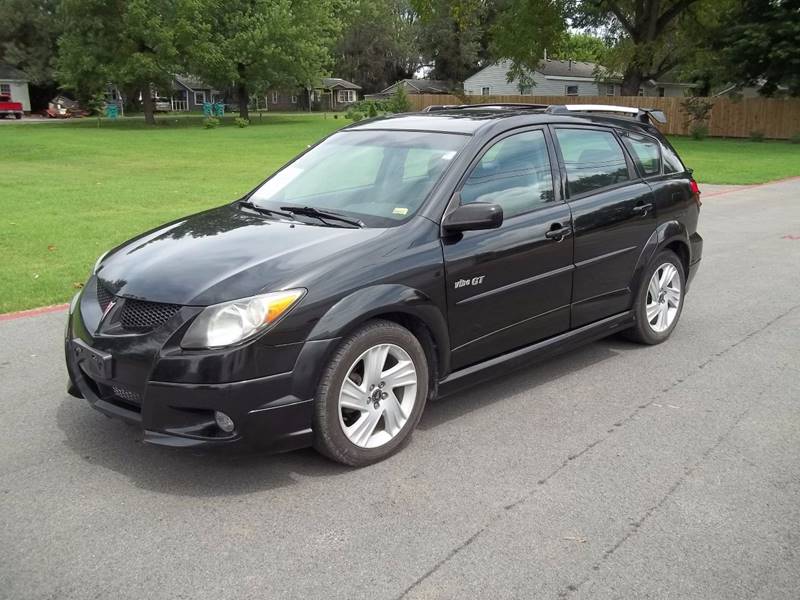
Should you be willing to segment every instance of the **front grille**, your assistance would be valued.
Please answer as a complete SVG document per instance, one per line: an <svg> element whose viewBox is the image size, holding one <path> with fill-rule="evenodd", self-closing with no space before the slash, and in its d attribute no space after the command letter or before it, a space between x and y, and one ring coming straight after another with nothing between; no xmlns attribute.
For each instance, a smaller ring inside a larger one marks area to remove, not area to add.
<svg viewBox="0 0 800 600"><path fill-rule="evenodd" d="M103 285L98 282L97 285L97 299L103 313L105 313L108 306L114 298L114 295L106 289Z"/></svg>
<svg viewBox="0 0 800 600"><path fill-rule="evenodd" d="M140 405L142 401L140 395L133 391L114 385L112 388L113 394L117 397L129 403Z"/></svg>
<svg viewBox="0 0 800 600"><path fill-rule="evenodd" d="M120 323L125 330L142 332L154 329L164 324L180 310L181 305L160 303L129 299L125 299L119 318Z"/></svg>

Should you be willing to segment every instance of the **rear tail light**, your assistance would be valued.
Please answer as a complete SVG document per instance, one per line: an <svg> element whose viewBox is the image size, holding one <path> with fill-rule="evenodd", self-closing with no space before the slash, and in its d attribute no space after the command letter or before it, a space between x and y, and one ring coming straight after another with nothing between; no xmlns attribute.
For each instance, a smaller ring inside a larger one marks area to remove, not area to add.
<svg viewBox="0 0 800 600"><path fill-rule="evenodd" d="M700 198L701 193L699 187L697 183L694 179L691 179L690 182L691 191L694 198L698 205L698 207L702 205Z"/></svg>

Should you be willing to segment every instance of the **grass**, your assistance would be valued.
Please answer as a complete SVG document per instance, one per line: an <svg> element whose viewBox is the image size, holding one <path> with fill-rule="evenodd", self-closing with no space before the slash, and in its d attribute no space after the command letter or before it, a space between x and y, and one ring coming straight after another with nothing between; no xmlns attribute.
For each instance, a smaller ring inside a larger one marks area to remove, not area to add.
<svg viewBox="0 0 800 600"><path fill-rule="evenodd" d="M223 126L212 130L202 129L200 117L187 117L148 129L141 120L128 119L97 127L95 119L47 124L0 124L4 150L0 170L0 313L67 301L86 278L98 255L124 240L171 219L230 201L256 186L265 177L311 143L349 122L317 114L293 116L271 115L242 130L234 125L231 117L226 117Z"/></svg>
<svg viewBox="0 0 800 600"><path fill-rule="evenodd" d="M160 117L157 127L146 127L141 119L131 118L98 126L95 119L44 124L2 124L0 130L4 150L0 171L0 257L0 313L67 301L85 279L97 256L109 248L141 232L177 217L227 202L243 194L310 143L350 122L316 114L254 116L254 124L242 130L233 124L234 115L224 117L222 127L210 130L202 129L200 116ZM800 174L800 146L787 143L675 138L674 145L702 183L755 183Z"/></svg>
<svg viewBox="0 0 800 600"><path fill-rule="evenodd" d="M700 141L684 137L672 137L671 142L686 165L694 170L694 176L700 183L717 184L756 184L783 178L800 175L800 144L793 144L783 141L758 141L710 138Z"/></svg>

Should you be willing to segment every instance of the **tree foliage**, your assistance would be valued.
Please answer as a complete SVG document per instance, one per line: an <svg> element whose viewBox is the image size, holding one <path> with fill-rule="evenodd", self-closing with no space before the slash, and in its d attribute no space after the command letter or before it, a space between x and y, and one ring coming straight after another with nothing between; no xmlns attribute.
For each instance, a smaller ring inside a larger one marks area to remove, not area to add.
<svg viewBox="0 0 800 600"><path fill-rule="evenodd" d="M410 78L419 67L421 58L418 49L419 19L407 0L352 0L343 11L343 31L333 50L335 62L334 73L339 77L360 83L365 93L377 92L384 89L399 79Z"/></svg>
<svg viewBox="0 0 800 600"><path fill-rule="evenodd" d="M738 10L730 11L721 22L718 36L713 37L712 50L719 58L719 67L731 83L750 85L758 84L763 95L773 95L783 86L791 95L800 95L800 0L744 0Z"/></svg>
<svg viewBox="0 0 800 600"><path fill-rule="evenodd" d="M196 26L197 36L187 60L193 73L222 88L232 86L236 90L241 118L248 118L248 105L251 94L262 91L269 87L306 87L315 85L331 61L330 50L338 33L341 4L338 0L204 0L205 4L200 24Z"/></svg>
<svg viewBox="0 0 800 600"><path fill-rule="evenodd" d="M0 61L16 66L25 73L31 83L38 85L45 85L53 82L57 41L61 29L55 16L58 0L1 0L0 5Z"/></svg>

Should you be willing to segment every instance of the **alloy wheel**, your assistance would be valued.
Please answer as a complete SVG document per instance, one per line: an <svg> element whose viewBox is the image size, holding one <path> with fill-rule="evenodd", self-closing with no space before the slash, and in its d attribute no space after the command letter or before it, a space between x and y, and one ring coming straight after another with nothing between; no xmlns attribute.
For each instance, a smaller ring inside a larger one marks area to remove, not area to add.
<svg viewBox="0 0 800 600"><path fill-rule="evenodd" d="M392 344L380 344L370 348L360 355L349 369L340 389L338 405L339 421L343 432L350 442L362 448L377 448L387 443L401 431L412 413L417 393L417 371L409 354L399 346Z"/></svg>
<svg viewBox="0 0 800 600"><path fill-rule="evenodd" d="M664 263L656 269L652 276L648 286L646 302L646 316L649 326L654 332L661 333L667 330L672 325L676 318L680 307L681 297L681 279L677 268L672 263Z"/></svg>

